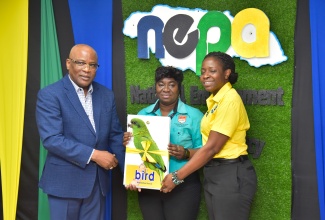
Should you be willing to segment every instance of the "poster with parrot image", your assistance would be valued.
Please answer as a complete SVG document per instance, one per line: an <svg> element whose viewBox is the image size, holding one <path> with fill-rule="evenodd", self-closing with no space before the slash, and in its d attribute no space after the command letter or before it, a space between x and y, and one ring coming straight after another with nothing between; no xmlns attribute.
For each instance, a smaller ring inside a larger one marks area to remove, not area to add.
<svg viewBox="0 0 325 220"><path fill-rule="evenodd" d="M126 146L125 161L125 168L123 184L126 185L132 184L137 186L138 188L142 188L160 190L162 181L169 172L169 156L167 148L170 141L170 127L171 119L167 116L153 116L133 115L129 114L127 117L127 131L132 133L132 138Z"/></svg>

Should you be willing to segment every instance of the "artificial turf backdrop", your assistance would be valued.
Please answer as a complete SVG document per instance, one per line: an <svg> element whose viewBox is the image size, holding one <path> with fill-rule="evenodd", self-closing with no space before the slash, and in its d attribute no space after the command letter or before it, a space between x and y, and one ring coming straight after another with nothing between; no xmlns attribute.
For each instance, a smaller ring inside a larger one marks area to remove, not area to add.
<svg viewBox="0 0 325 220"><path fill-rule="evenodd" d="M268 17L270 21L270 31L274 32L277 37L288 60L278 65L272 66L268 65L257 68L249 66L247 62L235 57L236 70L239 74L238 82L233 86L239 90L276 90L281 87L284 92L283 99L284 105L246 105L251 127L247 134L248 138L264 141L265 145L259 158L255 159L250 155L258 176L258 190L253 205L250 220L265 220L290 219L291 205L291 121L292 95L294 64L294 31L296 15L296 0L279 0L275 3L267 0L252 0L248 1L240 0L235 1L229 0L210 1L176 0L162 1L122 0L123 14L124 21L134 11L150 12L155 5L164 4L174 7L199 8L208 10L229 11L234 16L240 11L247 8L257 8L263 11ZM125 50L125 62L127 98L127 114L135 114L148 104L131 104L130 85L139 85L141 90L154 86L154 71L160 64L154 54L150 53L150 59L142 60L137 58L137 40L124 36ZM190 98L190 86L197 86L203 90L199 79L193 71L187 70L184 74L184 83L185 97L189 105ZM128 220L142 219L138 204L136 192L128 192ZM208 219L203 195L198 219ZM198 108L204 113L206 109L206 105L192 105Z"/></svg>

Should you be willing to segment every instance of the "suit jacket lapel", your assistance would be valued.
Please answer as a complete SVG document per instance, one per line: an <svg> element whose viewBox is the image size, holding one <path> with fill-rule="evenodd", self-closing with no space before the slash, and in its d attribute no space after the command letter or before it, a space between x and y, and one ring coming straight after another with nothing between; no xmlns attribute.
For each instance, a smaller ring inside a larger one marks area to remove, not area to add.
<svg viewBox="0 0 325 220"><path fill-rule="evenodd" d="M93 115L96 129L97 139L98 137L100 126L99 127L100 122L100 118L101 106L101 94L99 90L99 87L97 87L96 83L93 83L93 93L92 97L93 111Z"/></svg>
<svg viewBox="0 0 325 220"><path fill-rule="evenodd" d="M94 135L96 135L96 133L93 128L89 119L81 103L80 102L79 98L68 76L69 75L66 75L63 80L63 82L66 94L71 103L77 112L83 120ZM93 104L94 106L94 103Z"/></svg>

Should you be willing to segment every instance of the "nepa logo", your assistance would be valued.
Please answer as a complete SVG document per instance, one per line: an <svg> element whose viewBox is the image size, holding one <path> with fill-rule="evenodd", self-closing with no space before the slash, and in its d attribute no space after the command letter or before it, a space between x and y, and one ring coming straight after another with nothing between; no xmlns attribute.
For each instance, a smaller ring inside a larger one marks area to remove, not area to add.
<svg viewBox="0 0 325 220"><path fill-rule="evenodd" d="M243 60L246 60L251 66L258 67L265 65L275 65L286 61L287 59L275 34L270 31L270 25L269 20L263 11L255 8L250 8L242 10L233 17L229 11L222 12L216 11L208 11L200 9L191 9L178 7L172 8L166 5L158 5L153 8L151 12L134 12L125 20L123 34L132 38L137 38L138 44L138 58L145 59L149 59L149 48L160 61L162 65L168 65L177 67L183 70L190 69L200 76L201 63L205 55L211 51L222 51L227 53L232 56L239 57Z"/></svg>

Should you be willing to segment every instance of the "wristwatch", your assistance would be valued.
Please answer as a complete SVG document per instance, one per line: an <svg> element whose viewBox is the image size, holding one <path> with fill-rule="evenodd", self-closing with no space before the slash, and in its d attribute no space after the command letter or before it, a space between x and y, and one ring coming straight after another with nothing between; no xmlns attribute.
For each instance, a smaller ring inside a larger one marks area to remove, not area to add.
<svg viewBox="0 0 325 220"><path fill-rule="evenodd" d="M184 153L184 159L189 159L190 155L190 151L186 148L183 150L185 150Z"/></svg>
<svg viewBox="0 0 325 220"><path fill-rule="evenodd" d="M171 173L172 175L172 180L175 185L178 185L184 182L184 180L179 180L177 176L177 171L175 171Z"/></svg>

